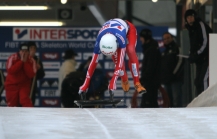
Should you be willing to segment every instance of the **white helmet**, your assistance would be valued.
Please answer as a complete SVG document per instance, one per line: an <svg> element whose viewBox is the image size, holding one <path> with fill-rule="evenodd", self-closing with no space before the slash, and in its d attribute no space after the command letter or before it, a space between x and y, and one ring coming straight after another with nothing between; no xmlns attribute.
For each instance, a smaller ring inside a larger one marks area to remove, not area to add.
<svg viewBox="0 0 217 139"><path fill-rule="evenodd" d="M112 34L108 34L110 33L106 34L101 38L99 46L100 46L100 49L103 54L107 56L111 56L111 55L115 54L116 51L118 46L117 47L116 37Z"/></svg>

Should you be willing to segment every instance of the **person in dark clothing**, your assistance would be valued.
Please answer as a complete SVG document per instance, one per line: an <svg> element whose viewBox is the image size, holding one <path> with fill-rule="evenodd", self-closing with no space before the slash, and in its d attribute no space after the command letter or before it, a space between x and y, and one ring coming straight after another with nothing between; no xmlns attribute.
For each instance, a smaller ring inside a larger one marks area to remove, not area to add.
<svg viewBox="0 0 217 139"><path fill-rule="evenodd" d="M192 9L190 9L185 12L185 19L186 23L185 25L188 31L189 31L190 43L190 50L189 59L190 63L195 63L196 65L196 74L195 83L197 95L198 95L208 88L208 79L209 73L208 75L209 57L209 49L208 51L209 43L209 33L212 33L212 29L198 17L196 11Z"/></svg>
<svg viewBox="0 0 217 139"><path fill-rule="evenodd" d="M35 54L37 49L36 43L34 42L28 42L29 52L30 50L30 56L33 57L33 58L36 62L37 70L36 75L33 79L31 88L30 97L32 101L33 106L35 103L35 99L37 92L38 94L37 84L37 80L38 80L42 79L45 75L45 74L42 62L41 61Z"/></svg>
<svg viewBox="0 0 217 139"><path fill-rule="evenodd" d="M153 39L151 30L147 29L143 29L140 33L140 39L142 43L143 53L144 57L142 63L141 74L141 78L140 80L143 86L146 88L147 92L147 93L144 94L143 93L140 107L145 108L152 107L152 108L156 107L155 108L159 107L157 101L158 93L158 89L160 85L160 53L158 45L158 42Z"/></svg>
<svg viewBox="0 0 217 139"><path fill-rule="evenodd" d="M62 84L61 89L62 87L61 92L61 98L60 96L62 105L65 108L78 108L74 102L76 100L80 100L79 94L77 93L79 89L79 85L80 86L82 85L84 81L86 76L84 75L87 75L83 72L79 71L74 71L67 74L67 75L63 80L61 86Z"/></svg>
<svg viewBox="0 0 217 139"><path fill-rule="evenodd" d="M170 107L181 107L182 88L182 76L183 72L182 67L182 58L177 56L179 53L179 47L175 41L173 39L172 35L168 32L167 32L163 34L163 40L165 49L161 54L161 84L165 86L164 87L169 97L170 101Z"/></svg>
<svg viewBox="0 0 217 139"><path fill-rule="evenodd" d="M90 61L91 63L92 57L91 55L90 57L88 57L87 61L82 62L79 66L77 70L77 71L81 71L82 72L87 68L88 68Z"/></svg>

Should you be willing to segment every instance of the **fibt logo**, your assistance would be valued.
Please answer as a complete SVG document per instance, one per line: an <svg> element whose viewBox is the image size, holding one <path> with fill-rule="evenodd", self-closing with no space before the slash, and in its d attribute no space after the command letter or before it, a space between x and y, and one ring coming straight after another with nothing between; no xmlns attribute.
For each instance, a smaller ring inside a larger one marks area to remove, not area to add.
<svg viewBox="0 0 217 139"><path fill-rule="evenodd" d="M98 33L99 28L13 28L13 40L25 40L46 41L44 40L49 41L72 41L70 40L77 41L95 41L96 38Z"/></svg>

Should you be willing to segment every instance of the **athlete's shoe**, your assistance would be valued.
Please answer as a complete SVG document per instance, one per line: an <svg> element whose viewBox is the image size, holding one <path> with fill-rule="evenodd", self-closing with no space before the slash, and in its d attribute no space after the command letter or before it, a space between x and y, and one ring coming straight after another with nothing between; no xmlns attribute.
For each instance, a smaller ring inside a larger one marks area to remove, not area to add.
<svg viewBox="0 0 217 139"><path fill-rule="evenodd" d="M146 93L146 90L138 81L135 86L136 91L140 94L142 94Z"/></svg>
<svg viewBox="0 0 217 139"><path fill-rule="evenodd" d="M127 81L123 81L121 82L122 86L124 92L128 92L130 87L128 80Z"/></svg>

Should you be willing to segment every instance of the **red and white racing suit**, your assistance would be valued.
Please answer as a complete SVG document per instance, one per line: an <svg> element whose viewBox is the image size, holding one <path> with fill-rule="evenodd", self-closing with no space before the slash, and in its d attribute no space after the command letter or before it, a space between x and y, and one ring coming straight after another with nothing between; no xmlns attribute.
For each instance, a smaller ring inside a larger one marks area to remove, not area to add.
<svg viewBox="0 0 217 139"><path fill-rule="evenodd" d="M122 81L127 81L128 79L127 74L125 68L124 58L126 53L129 58L128 66L129 66L135 85L139 80L139 64L135 49L137 41L137 32L135 26L131 23L127 21L124 21L120 19L109 20L111 21L116 21L124 24L123 26L119 26L118 25L117 30L121 28L125 28L126 32L125 36L121 36L115 32L112 26L107 21L105 24L101 29L99 33L99 34L104 31L104 35L107 31L112 34L116 36L117 39L120 39L119 44L123 43L123 45L117 49L116 53L112 56L112 59L115 64L115 68L113 76L111 80L110 81L108 88L110 90L115 90L116 88L116 82L119 76L120 76ZM99 55L100 54L96 52L99 51L98 46L99 42L96 42L95 50L94 51L92 60L89 66L84 84L80 87L79 93L84 92L86 92L89 86L91 78L96 67L98 62ZM105 26L109 26L113 29L112 31L106 28L105 30ZM103 35L102 33L102 36L98 35L99 41Z"/></svg>

